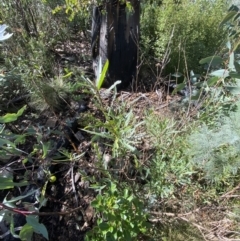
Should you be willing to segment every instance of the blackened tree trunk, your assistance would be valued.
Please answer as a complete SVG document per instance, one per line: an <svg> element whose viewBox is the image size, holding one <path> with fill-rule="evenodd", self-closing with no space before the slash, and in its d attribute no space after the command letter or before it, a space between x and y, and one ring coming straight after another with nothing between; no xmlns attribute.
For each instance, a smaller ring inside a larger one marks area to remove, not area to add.
<svg viewBox="0 0 240 241"><path fill-rule="evenodd" d="M109 60L109 64L108 73L104 83L104 87L110 87L115 81L120 80L122 81L120 88L126 87L134 80L136 72L138 49L139 34L140 12L140 4L139 0L130 0L130 7L126 7L126 1L122 0L106 0L102 5L94 7L93 11L92 28L92 46L93 68L96 76L97 74L97 69L100 57L101 58L103 66L107 59Z"/></svg>

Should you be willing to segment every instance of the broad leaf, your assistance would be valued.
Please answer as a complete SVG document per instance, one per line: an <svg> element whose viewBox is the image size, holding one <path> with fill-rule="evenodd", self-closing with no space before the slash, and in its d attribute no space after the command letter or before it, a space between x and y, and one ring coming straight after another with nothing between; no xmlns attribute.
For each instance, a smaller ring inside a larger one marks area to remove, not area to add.
<svg viewBox="0 0 240 241"><path fill-rule="evenodd" d="M240 87L236 86L225 86L225 89L231 93L233 95L239 95L240 93Z"/></svg>
<svg viewBox="0 0 240 241"><path fill-rule="evenodd" d="M173 94L177 93L177 92L182 90L186 87L186 83L183 82L183 83L178 84L175 89L174 88Z"/></svg>
<svg viewBox="0 0 240 241"><path fill-rule="evenodd" d="M202 59L198 62L201 64L218 65L223 63L223 59L221 57L217 56L211 56L207 57L203 59Z"/></svg>
<svg viewBox="0 0 240 241"><path fill-rule="evenodd" d="M177 72L171 75L172 76L176 78L180 78L179 77L183 76L183 74L179 72Z"/></svg>
<svg viewBox="0 0 240 241"><path fill-rule="evenodd" d="M30 215L26 217L27 224L28 224L33 227L34 231L35 232L39 234L43 235L43 237L47 239L48 240L49 240L48 233L47 229L46 229L45 225L44 225L38 221L37 217L32 215Z"/></svg>
<svg viewBox="0 0 240 241"><path fill-rule="evenodd" d="M225 69L221 69L219 70L213 71L213 72L209 74L212 76L217 76L215 77L225 78L229 76L229 71Z"/></svg>
<svg viewBox="0 0 240 241"><path fill-rule="evenodd" d="M213 86L218 82L219 78L219 77L214 76L216 77L211 77L211 78L207 80L207 84L209 87Z"/></svg>
<svg viewBox="0 0 240 241"><path fill-rule="evenodd" d="M234 72L230 72L229 75L230 77L240 79L240 73Z"/></svg>
<svg viewBox="0 0 240 241"><path fill-rule="evenodd" d="M33 227L29 224L25 224L22 228L19 235L21 240L27 241L31 241L32 239L33 231L34 231Z"/></svg>
<svg viewBox="0 0 240 241"><path fill-rule="evenodd" d="M236 60L234 63L235 68L238 73L240 73L240 65Z"/></svg>

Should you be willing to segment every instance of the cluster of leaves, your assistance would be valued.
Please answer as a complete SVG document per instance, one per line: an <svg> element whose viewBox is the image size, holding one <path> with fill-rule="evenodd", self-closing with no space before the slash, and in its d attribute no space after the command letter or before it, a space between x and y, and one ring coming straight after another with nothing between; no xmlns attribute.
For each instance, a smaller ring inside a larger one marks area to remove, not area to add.
<svg viewBox="0 0 240 241"><path fill-rule="evenodd" d="M43 224L39 223L39 218L38 214L39 210L45 202L45 193L44 189L41 194L39 194L38 200L40 205L37 209L32 203L28 203L28 210L24 210L18 209L17 203L22 200L32 195L36 195L36 188L22 195L8 199L7 196L4 199L0 204L2 208L0 215L0 222L5 222L10 224L10 231L14 238L21 238L21 240L30 240L34 232L42 234L48 240L48 232L46 228ZM0 117L0 125L1 129L0 134L0 153L1 161L9 160L10 157L21 155L21 150L16 147L19 142L24 142L26 135L16 135L4 129L4 124L13 122L17 120L23 113L26 108L26 105L16 113L9 113L5 115ZM13 171L12 173L11 167L7 167L1 170L0 183L0 190L11 189L15 187L20 187L29 185L29 183L26 179L20 182L14 182ZM26 215L26 223L21 229L19 235L16 234L14 224L14 220L16 213L22 215Z"/></svg>
<svg viewBox="0 0 240 241"><path fill-rule="evenodd" d="M151 177L149 183L145 186L148 186L151 194L149 197L149 204L154 205L160 196L162 198L171 197L177 190L179 185L185 185L190 183L191 175L193 174L192 165L189 165L189 160L183 156L184 151L187 146L186 138L186 134L184 128L179 128L178 123L172 119L164 118L160 118L151 113L146 119L146 125L147 131L150 135L150 139L153 145L152 148L156 149L155 154L151 160L149 173Z"/></svg>
<svg viewBox="0 0 240 241"><path fill-rule="evenodd" d="M101 192L92 203L92 205L95 209L99 216L97 220L97 226L93 228L93 230L87 234L86 240L100 241L101 240L139 240L138 238L141 233L143 234L147 232L147 219L143 204L139 199L126 188L122 190L113 182L112 182L104 186L100 187Z"/></svg>

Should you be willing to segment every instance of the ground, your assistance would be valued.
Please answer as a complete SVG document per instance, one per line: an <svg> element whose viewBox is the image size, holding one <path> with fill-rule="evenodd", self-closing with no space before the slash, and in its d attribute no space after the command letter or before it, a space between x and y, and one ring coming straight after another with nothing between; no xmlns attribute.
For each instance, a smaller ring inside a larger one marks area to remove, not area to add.
<svg viewBox="0 0 240 241"><path fill-rule="evenodd" d="M76 90L76 95L83 95L80 101L71 101L64 112L48 109L38 113L30 105L24 114L15 125L6 125L10 130L17 129L20 133L24 130L31 126L36 133L35 137L31 136L26 138L26 142L18 147L26 153L31 153L34 148L40 148L37 138L39 135L46 143L51 141L47 156L43 157L43 153L39 150L34 154L27 155L29 160L26 164L24 161L25 155L9 158L7 162L0 160L2 170L7 167L11 167L15 181L21 180L27 176L30 186L11 190L7 197L23 195L29 191L29 188L42 189L46 182L48 181L45 197L47 198L47 204L40 209L40 223L44 224L48 231L50 240L83 240L86 232L91 229L94 224L94 211L90 204L94 197L96 192L89 188L90 182L81 178L80 172L84 172L88 175L99 175L94 169L94 158L91 148L91 136L81 129L85 127L82 121L90 112L93 116L100 114L89 95L80 91ZM157 113L172 114L168 106L178 102L179 97L170 97L163 85L157 85L151 90L152 77L147 76L151 81L145 81L146 85L142 83L135 86L130 86L125 90L119 91L115 97L113 92L109 93L105 89L100 90L100 97L103 104L106 107L112 104L116 105L125 103L127 109L132 108L135 116L138 120L142 119L146 110L153 110ZM59 44L51 51L54 55L59 68L63 68L67 65L76 67L90 79L94 79L93 73L91 67L91 58L89 54L89 45L87 40L82 36L80 41L76 39L63 43ZM60 146L68 149L69 153L74 152L81 157L59 157ZM46 173L40 174L44 170L51 170L52 175L56 176L56 182L49 182ZM19 213L15 218L15 227L23 226L25 221L18 223ZM34 234L33 240L45 240L40 234ZM7 193L5 190L0 192L1 202ZM33 199L23 201L33 203L37 200ZM22 203L18 203L18 208L22 208ZM57 134L57 130L61 132L61 137ZM4 236L3 227L0 234ZM6 236L3 240L7 240L10 236ZM25 104L24 101L19 104Z"/></svg>

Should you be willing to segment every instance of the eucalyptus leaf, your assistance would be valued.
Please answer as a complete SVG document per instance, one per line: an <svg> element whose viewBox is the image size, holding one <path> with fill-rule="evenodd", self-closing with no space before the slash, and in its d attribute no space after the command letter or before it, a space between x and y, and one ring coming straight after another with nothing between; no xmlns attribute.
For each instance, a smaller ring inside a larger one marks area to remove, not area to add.
<svg viewBox="0 0 240 241"><path fill-rule="evenodd" d="M218 82L219 78L220 77L215 76L213 77L211 77L211 78L207 80L207 85L211 87L212 86L213 86Z"/></svg>
<svg viewBox="0 0 240 241"><path fill-rule="evenodd" d="M230 77L240 79L240 73L234 72L230 72L229 75Z"/></svg>
<svg viewBox="0 0 240 241"><path fill-rule="evenodd" d="M229 50L231 50L231 45L230 41L227 41L226 45Z"/></svg>
<svg viewBox="0 0 240 241"><path fill-rule="evenodd" d="M222 21L219 26L221 27L222 26L233 18L238 12L236 11L230 11L225 17Z"/></svg>
<svg viewBox="0 0 240 241"><path fill-rule="evenodd" d="M235 68L238 73L240 73L240 64L236 61L234 61Z"/></svg>
<svg viewBox="0 0 240 241"><path fill-rule="evenodd" d="M225 89L231 93L233 95L239 95L240 93L240 87L236 86L225 86Z"/></svg>
<svg viewBox="0 0 240 241"><path fill-rule="evenodd" d="M179 84L178 84L174 90L173 89L173 94L174 94L182 90L186 87L186 83L184 82Z"/></svg>
<svg viewBox="0 0 240 241"><path fill-rule="evenodd" d="M229 71L225 69L221 69L214 71L209 74L212 76L217 76L215 77L225 78L229 76Z"/></svg>
<svg viewBox="0 0 240 241"><path fill-rule="evenodd" d="M205 64L214 65L218 65L223 63L223 59L219 56L211 56L207 57L203 59L202 58L199 62L199 64Z"/></svg>
<svg viewBox="0 0 240 241"><path fill-rule="evenodd" d="M183 76L183 74L179 72L175 72L177 73L172 74L172 76L178 78L182 76Z"/></svg>
<svg viewBox="0 0 240 241"><path fill-rule="evenodd" d="M191 100L199 100L202 94L202 91L201 90L197 90L195 94L194 92L194 95L191 96Z"/></svg>

